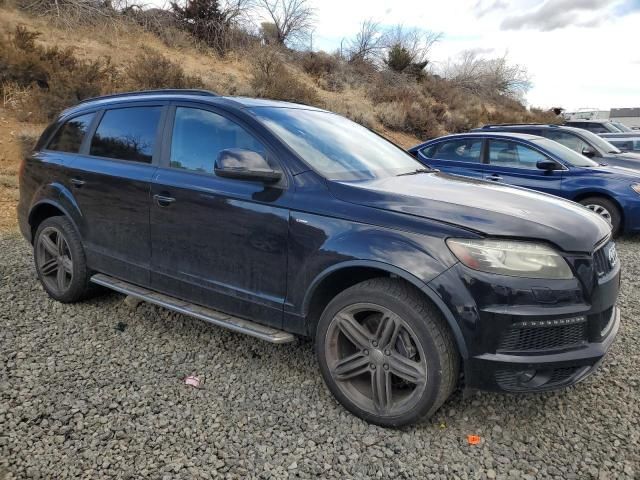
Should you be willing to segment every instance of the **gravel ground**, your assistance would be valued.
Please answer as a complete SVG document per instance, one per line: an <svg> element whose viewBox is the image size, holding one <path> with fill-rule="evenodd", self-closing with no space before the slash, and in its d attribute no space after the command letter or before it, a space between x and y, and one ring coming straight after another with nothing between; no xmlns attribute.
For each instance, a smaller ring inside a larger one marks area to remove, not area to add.
<svg viewBox="0 0 640 480"><path fill-rule="evenodd" d="M621 300L623 327L612 350L599 372L577 387L555 393L521 396L476 393L466 400L457 392L434 417L421 425L401 430L388 430L368 425L345 411L333 400L322 382L310 342L281 346L263 343L145 303L133 308L124 303L122 295L109 293L77 305L62 305L49 299L38 284L29 247L17 233L3 233L0 242L0 479L29 478L293 478L297 477L348 478L640 478L640 238L619 241L624 273ZM205 378L203 389L184 386L182 379L192 373ZM469 445L467 434L480 435L480 445Z"/></svg>

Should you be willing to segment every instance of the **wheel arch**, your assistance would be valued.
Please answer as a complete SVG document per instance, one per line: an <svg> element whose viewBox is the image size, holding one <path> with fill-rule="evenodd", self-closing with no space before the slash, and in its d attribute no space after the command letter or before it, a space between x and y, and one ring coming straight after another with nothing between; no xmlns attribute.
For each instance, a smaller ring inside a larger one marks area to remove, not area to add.
<svg viewBox="0 0 640 480"><path fill-rule="evenodd" d="M50 200L42 200L34 205L29 212L28 221L31 232L31 242L33 243L35 239L35 234L40 224L48 218L55 216L64 216L68 218L76 230L78 229L73 217L64 206L57 202Z"/></svg>
<svg viewBox="0 0 640 480"><path fill-rule="evenodd" d="M612 202L618 209L621 219L621 226L624 226L625 222L625 217L624 210L620 202L615 198L607 192L597 191L587 191L585 192L581 192L572 198L572 200L579 203L583 200L587 198L594 197L600 197Z"/></svg>
<svg viewBox="0 0 640 480"><path fill-rule="evenodd" d="M315 334L315 328L320 317L326 306L337 294L358 283L372 278L381 277L399 278L414 286L429 299L443 316L452 334L459 353L463 359L468 358L468 351L460 328L453 314L434 290L412 274L395 266L381 262L366 260L355 260L341 263L328 268L316 277L307 290L304 298L303 309L308 333L312 338Z"/></svg>

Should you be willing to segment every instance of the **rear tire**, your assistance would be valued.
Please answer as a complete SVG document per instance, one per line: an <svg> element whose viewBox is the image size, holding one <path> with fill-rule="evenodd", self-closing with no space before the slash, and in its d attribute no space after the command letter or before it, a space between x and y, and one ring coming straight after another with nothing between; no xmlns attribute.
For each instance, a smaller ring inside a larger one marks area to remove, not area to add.
<svg viewBox="0 0 640 480"><path fill-rule="evenodd" d="M34 237L34 256L36 269L39 279L48 295L56 300L66 303L75 302L85 297L89 290L89 274L86 264L86 259L83 246L78 233L69 219L63 216L56 216L45 219L39 226Z"/></svg>
<svg viewBox="0 0 640 480"><path fill-rule="evenodd" d="M621 224L622 218L621 213L616 204L607 198L599 197L591 197L583 199L580 203L601 216L611 225L613 237L621 233Z"/></svg>
<svg viewBox="0 0 640 480"><path fill-rule="evenodd" d="M431 303L416 289L402 280L386 278L377 278L360 283L340 293L327 306L318 323L316 337L316 350L322 375L333 396L349 411L368 422L385 427L394 427L410 424L432 415L451 394L457 383L459 368L459 357L452 336L441 315Z"/></svg>

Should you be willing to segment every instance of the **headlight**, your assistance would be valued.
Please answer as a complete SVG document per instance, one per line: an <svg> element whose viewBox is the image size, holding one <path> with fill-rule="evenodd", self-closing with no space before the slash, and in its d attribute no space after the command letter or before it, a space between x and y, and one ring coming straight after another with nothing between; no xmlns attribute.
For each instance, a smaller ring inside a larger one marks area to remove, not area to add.
<svg viewBox="0 0 640 480"><path fill-rule="evenodd" d="M640 194L640 184L632 184L631 187L636 193Z"/></svg>
<svg viewBox="0 0 640 480"><path fill-rule="evenodd" d="M454 255L467 267L484 272L521 277L553 279L568 279L573 278L573 274L564 258L557 253L551 248L543 244L531 242L500 240L448 239L446 243Z"/></svg>

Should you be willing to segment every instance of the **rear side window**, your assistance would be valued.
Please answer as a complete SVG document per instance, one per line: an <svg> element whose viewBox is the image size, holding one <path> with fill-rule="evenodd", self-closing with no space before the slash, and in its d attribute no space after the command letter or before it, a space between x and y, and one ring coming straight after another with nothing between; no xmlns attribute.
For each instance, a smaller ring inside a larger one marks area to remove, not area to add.
<svg viewBox="0 0 640 480"><path fill-rule="evenodd" d="M135 107L107 110L103 116L92 140L90 150L91 155L123 160L151 163L156 140L157 131L162 107Z"/></svg>
<svg viewBox="0 0 640 480"><path fill-rule="evenodd" d="M57 151L72 153L79 153L82 142L89 126L94 117L94 113L90 113L73 118L65 122L58 130L48 145L47 149Z"/></svg>
<svg viewBox="0 0 640 480"><path fill-rule="evenodd" d="M454 141L441 143L438 149L431 157L437 159L469 162L476 163L481 163L482 139L465 139Z"/></svg>
<svg viewBox="0 0 640 480"><path fill-rule="evenodd" d="M226 149L247 149L266 156L265 149L261 143L241 126L216 113L196 108L176 107L171 147L170 167L214 174L214 165L220 151Z"/></svg>

